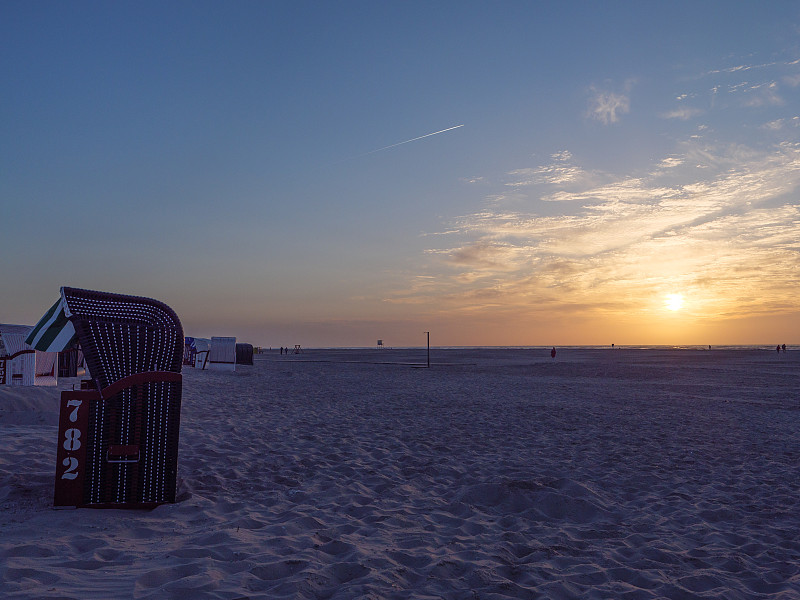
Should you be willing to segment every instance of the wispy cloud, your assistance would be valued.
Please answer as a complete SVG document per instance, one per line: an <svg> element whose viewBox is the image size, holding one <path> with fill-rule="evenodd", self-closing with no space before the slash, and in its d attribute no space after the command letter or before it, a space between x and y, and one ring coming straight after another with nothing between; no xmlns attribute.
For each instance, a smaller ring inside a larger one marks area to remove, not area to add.
<svg viewBox="0 0 800 600"><path fill-rule="evenodd" d="M784 118L778 119L768 122L763 125L763 129L771 131L780 131L790 127L800 127L800 117L796 116L791 118Z"/></svg>
<svg viewBox="0 0 800 600"><path fill-rule="evenodd" d="M591 86L590 91L589 106L587 112L587 116L606 125L612 124L618 122L621 116L630 111L630 93L633 86L633 82L629 81L625 83L622 91L615 91Z"/></svg>
<svg viewBox="0 0 800 600"><path fill-rule="evenodd" d="M681 157L677 157L671 156L673 157L668 157L664 159L659 163L659 167L664 168L673 168L685 163L685 159Z"/></svg>
<svg viewBox="0 0 800 600"><path fill-rule="evenodd" d="M792 88L800 86L800 74L794 74L790 75L787 75L782 78L782 81L787 85Z"/></svg>
<svg viewBox="0 0 800 600"><path fill-rule="evenodd" d="M725 68L711 70L707 72L708 75L723 74L727 74L745 72L756 70L760 70L776 66L777 65L788 65L795 64L797 61L787 62L774 62L754 64L750 64L744 63Z"/></svg>
<svg viewBox="0 0 800 600"><path fill-rule="evenodd" d="M800 86L800 60L789 60L755 64L743 63L727 68L707 71L700 77L711 79L713 83L711 90L711 103L712 107L725 98L730 106L753 108L782 106L787 102L785 91ZM678 100L686 99L687 94L678 95Z"/></svg>
<svg viewBox="0 0 800 600"><path fill-rule="evenodd" d="M787 294L797 298L800 286L796 275L800 234L800 207L788 194L800 186L800 145L786 143L768 153L737 146L718 148L687 143L682 153L658 161L647 176L625 177L575 191L562 190L553 195L580 202L576 212L545 216L518 211L486 210L456 219L450 227L452 244L429 250L443 271L424 293L434 295L451 310L467 310L529 307L534 298L538 307L558 304L561 310L618 313L652 310L654 298L678 289L690 299L687 309L706 317L735 315L755 311L797 309L797 303L786 302ZM409 289L394 300L419 302L419 295ZM703 160L707 169L695 169L697 160Z"/></svg>
<svg viewBox="0 0 800 600"><path fill-rule="evenodd" d="M701 109L689 107L680 107L673 110L662 113L660 117L667 119L677 119L686 121L701 115L705 112Z"/></svg>
<svg viewBox="0 0 800 600"><path fill-rule="evenodd" d="M745 96L743 102L744 106L750 107L773 106L780 106L786 103L780 94L777 82L773 82L775 81L756 85L748 86L744 89Z"/></svg>
<svg viewBox="0 0 800 600"><path fill-rule="evenodd" d="M484 239L461 247L448 250L445 254L445 259L455 265L465 265L472 269L490 269L494 271L509 271L514 269L514 265L527 258L526 250L517 245L506 242Z"/></svg>
<svg viewBox="0 0 800 600"><path fill-rule="evenodd" d="M511 187L521 187L535 185L556 185L575 182L586 176L585 171L573 163L571 153L567 151L562 151L551 155L552 162L532 168L512 170L508 174L513 179L504 185Z"/></svg>

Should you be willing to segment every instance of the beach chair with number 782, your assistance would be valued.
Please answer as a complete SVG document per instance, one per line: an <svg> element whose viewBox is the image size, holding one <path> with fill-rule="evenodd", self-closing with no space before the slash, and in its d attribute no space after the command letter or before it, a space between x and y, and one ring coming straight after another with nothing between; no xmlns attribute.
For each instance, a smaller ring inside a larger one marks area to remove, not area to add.
<svg viewBox="0 0 800 600"><path fill-rule="evenodd" d="M146 508L175 501L182 384L181 370L184 346L183 327L174 311L159 301L147 298L63 287L59 300L34 328L27 342L36 348L79 344L85 356L89 379L83 382L80 389L61 392L54 503L55 507Z"/></svg>

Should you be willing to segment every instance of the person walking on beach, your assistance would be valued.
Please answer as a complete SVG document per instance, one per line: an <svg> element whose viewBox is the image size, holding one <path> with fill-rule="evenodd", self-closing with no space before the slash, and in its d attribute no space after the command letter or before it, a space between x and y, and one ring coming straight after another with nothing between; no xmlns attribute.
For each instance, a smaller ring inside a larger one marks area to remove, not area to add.
<svg viewBox="0 0 800 600"><path fill-rule="evenodd" d="M782 348L782 349L785 354L786 350L786 345L784 344L783 343Z"/></svg>
<svg viewBox="0 0 800 600"><path fill-rule="evenodd" d="M550 353L552 359L554 360L556 356L556 351L555 347L553 347Z"/></svg>

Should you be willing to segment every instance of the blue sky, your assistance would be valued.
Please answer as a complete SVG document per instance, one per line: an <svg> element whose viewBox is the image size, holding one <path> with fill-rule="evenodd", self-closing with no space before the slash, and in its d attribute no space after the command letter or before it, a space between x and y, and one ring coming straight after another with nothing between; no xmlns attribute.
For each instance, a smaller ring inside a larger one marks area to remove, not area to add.
<svg viewBox="0 0 800 600"><path fill-rule="evenodd" d="M800 343L800 100L800 6L795 2L235 2L4 2L1 6L0 204L2 208L0 321L33 324L53 302L61 285L156 297L176 309L189 336L233 335L257 345L348 345L422 345L427 330L436 344ZM401 142L460 125L464 126L408 143Z"/></svg>

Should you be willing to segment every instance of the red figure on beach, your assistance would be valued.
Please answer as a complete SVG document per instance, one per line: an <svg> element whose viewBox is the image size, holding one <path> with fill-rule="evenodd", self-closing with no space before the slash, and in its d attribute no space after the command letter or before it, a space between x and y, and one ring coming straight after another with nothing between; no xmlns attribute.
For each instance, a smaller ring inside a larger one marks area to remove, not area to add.
<svg viewBox="0 0 800 600"><path fill-rule="evenodd" d="M553 347L550 353L552 359L554 360L556 356L556 349Z"/></svg>

